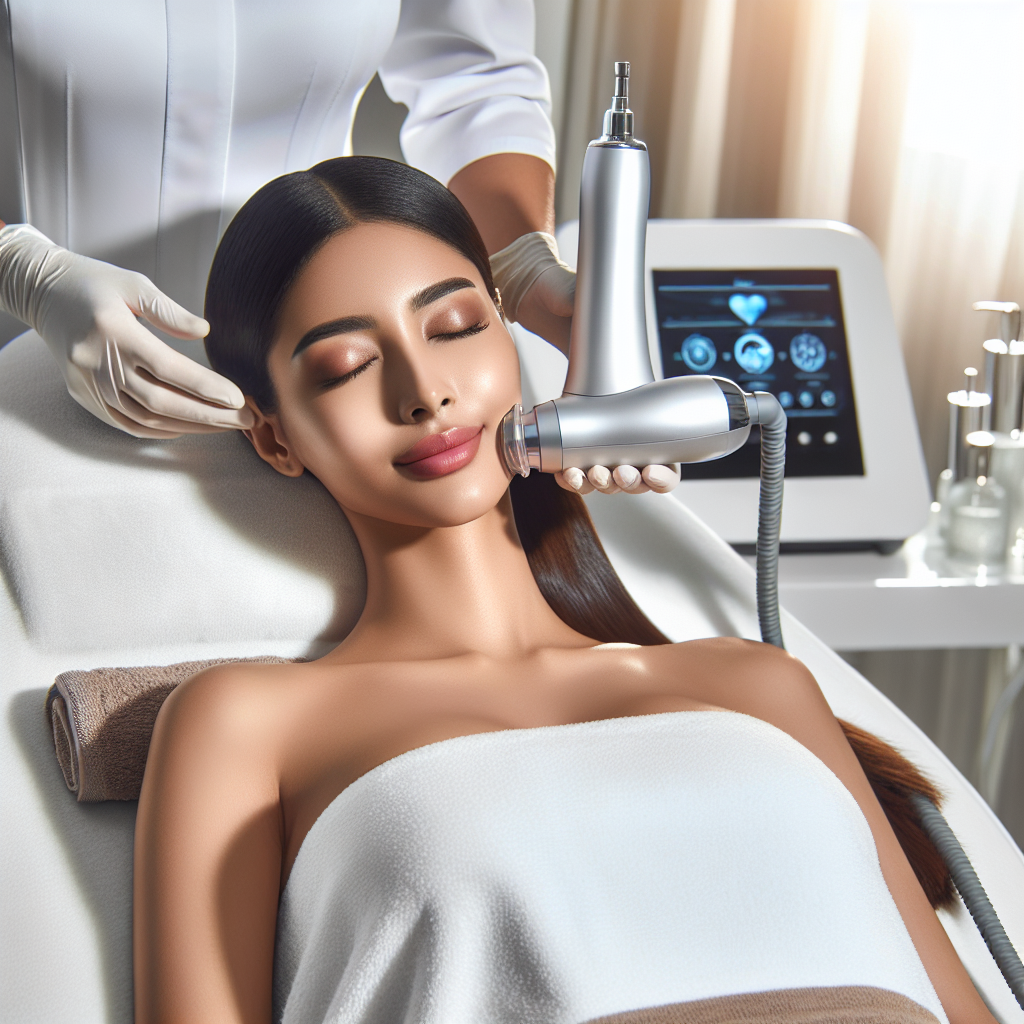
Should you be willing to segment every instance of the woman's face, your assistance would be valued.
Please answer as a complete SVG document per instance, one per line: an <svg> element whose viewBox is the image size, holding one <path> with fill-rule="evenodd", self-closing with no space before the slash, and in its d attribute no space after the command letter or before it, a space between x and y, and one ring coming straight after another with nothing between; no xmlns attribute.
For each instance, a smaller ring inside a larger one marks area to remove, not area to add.
<svg viewBox="0 0 1024 1024"><path fill-rule="evenodd" d="M286 458L268 459L284 472L312 471L346 510L392 522L425 527L460 525L480 517L499 502L511 478L497 447L502 416L521 398L517 352L474 265L442 242L418 230L391 223L360 224L329 239L299 275L284 301L267 365L278 399L278 412L267 419Z"/></svg>

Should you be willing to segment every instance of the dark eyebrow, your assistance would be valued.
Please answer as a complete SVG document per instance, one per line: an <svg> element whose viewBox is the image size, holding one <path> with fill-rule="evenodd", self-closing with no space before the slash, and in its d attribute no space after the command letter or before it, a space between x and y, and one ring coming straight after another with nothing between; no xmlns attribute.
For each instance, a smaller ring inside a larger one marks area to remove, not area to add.
<svg viewBox="0 0 1024 1024"><path fill-rule="evenodd" d="M377 327L376 321L372 317L358 315L346 317L323 323L306 332L296 346L292 354L293 359L311 345L328 337L364 330L371 330Z"/></svg>
<svg viewBox="0 0 1024 1024"><path fill-rule="evenodd" d="M410 309L415 312L453 292L467 288L474 288L474 283L465 278L455 277L431 285L417 293L409 300Z"/></svg>

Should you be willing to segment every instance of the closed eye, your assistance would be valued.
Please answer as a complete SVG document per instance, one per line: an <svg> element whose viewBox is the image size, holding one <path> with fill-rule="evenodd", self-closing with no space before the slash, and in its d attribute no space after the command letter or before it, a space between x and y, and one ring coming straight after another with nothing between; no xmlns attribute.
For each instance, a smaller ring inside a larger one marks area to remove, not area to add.
<svg viewBox="0 0 1024 1024"><path fill-rule="evenodd" d="M318 384L319 390L326 390L346 383L353 379L371 367L379 358L375 356L364 363L352 370L340 376L327 379Z"/></svg>
<svg viewBox="0 0 1024 1024"><path fill-rule="evenodd" d="M474 335L479 333L486 329L489 325L489 321L481 321L469 327L455 332L442 332L431 335L431 339L454 340Z"/></svg>

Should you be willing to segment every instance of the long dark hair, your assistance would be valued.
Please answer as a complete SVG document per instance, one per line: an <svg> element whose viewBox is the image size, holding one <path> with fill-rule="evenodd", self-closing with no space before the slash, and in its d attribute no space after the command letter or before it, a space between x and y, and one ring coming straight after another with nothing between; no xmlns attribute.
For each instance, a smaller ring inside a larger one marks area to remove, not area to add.
<svg viewBox="0 0 1024 1024"><path fill-rule="evenodd" d="M266 363L282 301L300 271L330 237L361 222L389 222L407 225L439 239L475 265L493 301L497 299L486 248L473 221L458 199L435 179L402 163L374 157L349 157L325 161L306 171L288 174L271 181L252 196L233 219L219 245L210 271L204 313L211 326L205 345L212 368L232 380L266 412L276 410L276 398ZM670 642L638 608L612 568L581 497L560 488L551 476L535 473L512 481L511 494L517 529L537 585L552 608L571 628L602 642L629 642L646 645Z"/></svg>

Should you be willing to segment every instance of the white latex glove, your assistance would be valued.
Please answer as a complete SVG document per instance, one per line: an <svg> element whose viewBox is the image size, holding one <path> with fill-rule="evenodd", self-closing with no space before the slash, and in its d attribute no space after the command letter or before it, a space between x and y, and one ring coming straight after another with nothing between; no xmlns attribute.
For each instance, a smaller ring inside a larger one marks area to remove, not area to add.
<svg viewBox="0 0 1024 1024"><path fill-rule="evenodd" d="M210 326L164 295L143 275L73 253L57 245L29 225L17 224L0 229L0 307L38 331L57 360L72 398L103 421L137 437L159 438L250 427L253 420L238 386L169 347L138 322L138 317L179 338L203 338Z"/></svg>
<svg viewBox="0 0 1024 1024"><path fill-rule="evenodd" d="M575 295L576 275L560 258L555 237L544 232L533 232L522 236L490 258L493 276L500 293L506 318L543 337L567 355ZM556 473L556 481L566 490L584 494L597 490L607 494L622 492L636 494L651 490L663 493L670 491L680 482L679 466L651 465L641 470L629 465L610 470L600 465L586 472L575 468Z"/></svg>
<svg viewBox="0 0 1024 1024"><path fill-rule="evenodd" d="M507 319L521 324L527 329L544 338L567 356L575 294L576 274L560 258L555 237L543 232L533 232L521 236L504 249L490 257L493 278L501 294L503 310Z"/></svg>
<svg viewBox="0 0 1024 1024"><path fill-rule="evenodd" d="M606 494L612 494L620 492L635 494L643 493L649 490L659 493L669 493L680 481L679 465L650 465L641 470L627 465L610 470L603 466L594 466L585 473L579 468L570 468L554 474L556 481L564 489L584 495L596 490Z"/></svg>

